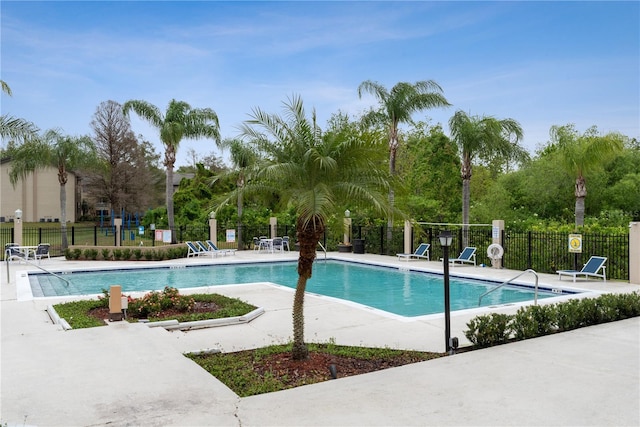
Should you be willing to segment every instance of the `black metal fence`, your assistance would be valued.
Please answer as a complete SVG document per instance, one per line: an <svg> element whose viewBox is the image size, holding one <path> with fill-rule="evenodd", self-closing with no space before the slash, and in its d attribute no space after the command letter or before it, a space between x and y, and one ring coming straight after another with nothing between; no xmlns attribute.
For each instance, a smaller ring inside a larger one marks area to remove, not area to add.
<svg viewBox="0 0 640 427"><path fill-rule="evenodd" d="M592 255L607 257L607 277L612 279L629 280L629 234L582 234L582 254L573 254L568 251L569 233L539 232L519 232L506 230L500 238L504 249L503 267L515 270L533 269L538 272L553 273L562 269L580 269ZM477 248L477 265L491 263L486 254L488 246L493 243L491 226L471 227L465 231L459 226L414 226L411 238L413 251L421 242L429 243L431 260L438 260L444 255L437 236L445 229L453 231L454 239L449 253L456 257L464 248L464 241ZM404 227L395 227L390 230L385 226L372 226L352 225L352 239L363 239L366 253L394 256L404 252ZM114 246L117 239L112 230L95 226L74 225L67 227L67 240L69 245L102 246ZM24 226L23 231L23 245L36 245L49 242L51 256L63 256L61 228ZM218 226L217 239L221 248L252 249L253 237L270 235L270 225L235 228L236 242L227 242L227 230ZM157 230L122 229L121 236L121 246L161 246L170 243L155 239ZM179 226L175 232L177 241L206 240L210 235L209 225L197 226ZM327 230L321 242L328 251L336 251L338 244L343 238L342 232ZM292 242L296 241L295 225L278 225L276 235L288 236ZM4 245L15 241L14 228L0 228L0 243Z"/></svg>

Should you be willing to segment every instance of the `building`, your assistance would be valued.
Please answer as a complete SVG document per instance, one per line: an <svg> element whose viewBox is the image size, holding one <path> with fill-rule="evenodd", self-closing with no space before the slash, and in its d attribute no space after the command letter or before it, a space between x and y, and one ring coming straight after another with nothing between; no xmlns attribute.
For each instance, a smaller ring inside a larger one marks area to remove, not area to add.
<svg viewBox="0 0 640 427"><path fill-rule="evenodd" d="M13 222L16 209L22 209L23 222L60 222L60 186L57 175L57 169L52 167L34 171L28 175L24 180L20 180L14 188L9 179L9 172L11 164L10 158L0 159L0 222ZM79 179L74 173L69 172L66 187L66 216L67 222L75 222L79 216L81 196L77 193L80 191Z"/></svg>

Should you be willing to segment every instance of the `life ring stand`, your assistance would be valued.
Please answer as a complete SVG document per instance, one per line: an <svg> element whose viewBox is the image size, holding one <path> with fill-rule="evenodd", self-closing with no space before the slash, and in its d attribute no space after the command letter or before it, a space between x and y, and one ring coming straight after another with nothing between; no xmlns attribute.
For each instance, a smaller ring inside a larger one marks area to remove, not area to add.
<svg viewBox="0 0 640 427"><path fill-rule="evenodd" d="M487 255L490 259L495 260L503 259L502 258L504 254L504 250L503 247L499 244L492 244L488 246L487 251Z"/></svg>

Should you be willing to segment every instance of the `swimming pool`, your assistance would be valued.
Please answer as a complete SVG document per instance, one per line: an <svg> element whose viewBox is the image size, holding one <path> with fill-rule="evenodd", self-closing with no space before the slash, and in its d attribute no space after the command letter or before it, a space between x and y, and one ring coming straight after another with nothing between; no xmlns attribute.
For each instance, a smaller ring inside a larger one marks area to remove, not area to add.
<svg viewBox="0 0 640 427"><path fill-rule="evenodd" d="M277 262L269 263L227 264L200 266L172 266L161 268L147 268L74 272L63 275L70 282L68 286L58 278L42 273L29 273L29 282L34 297L97 294L115 284L121 285L124 292L160 290L167 286L182 288L263 282L269 282L295 289L297 278L297 262ZM403 316L410 317L444 312L443 279L441 275L410 270L340 261L315 262L312 276L307 285L308 292L342 299ZM478 308L478 297L500 283L496 282L450 277L451 311ZM534 288L518 285L508 285L484 297L482 306L487 306L528 301L534 298ZM558 291L540 289L538 295L539 299L559 296Z"/></svg>

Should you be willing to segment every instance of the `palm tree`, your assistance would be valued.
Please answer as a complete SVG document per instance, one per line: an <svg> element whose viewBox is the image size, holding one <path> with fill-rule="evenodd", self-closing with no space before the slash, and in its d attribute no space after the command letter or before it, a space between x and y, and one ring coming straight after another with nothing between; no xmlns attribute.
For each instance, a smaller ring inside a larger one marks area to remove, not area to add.
<svg viewBox="0 0 640 427"><path fill-rule="evenodd" d="M446 107L450 105L442 93L442 89L434 80L419 81L414 84L399 82L389 91L379 83L369 80L361 83L358 88L358 94L361 99L363 92L371 93L379 102L379 109L371 111L362 118L366 123L381 123L387 127L389 139L389 173L393 179L396 172L396 160L399 143L399 131L398 127L400 123L411 123L413 114L422 110L440 107ZM387 239L391 241L391 230L393 226L393 217L389 217ZM389 192L389 203L393 207L395 195L392 187Z"/></svg>
<svg viewBox="0 0 640 427"><path fill-rule="evenodd" d="M298 277L293 305L293 343L292 356L296 361L307 358L308 350L304 341L304 298L307 281L311 276L317 245L323 235L329 218L337 213L338 207L347 202L354 205L365 204L383 214L389 214L389 206L385 196L389 188L388 174L373 160L379 146L356 138L342 139L323 136L321 130L317 125L314 112L310 121L306 116L301 97L294 96L284 103L285 118L254 109L251 119L241 126L242 137L265 156L253 179L230 194L226 201L234 200L238 193L257 195L276 194L283 207L292 207L296 212L296 231L300 249L297 269Z"/></svg>
<svg viewBox="0 0 640 427"><path fill-rule="evenodd" d="M247 181L251 179L252 175L252 170L257 163L259 157L257 152L250 146L237 139L226 139L220 144L224 148L229 148L230 152L230 158L234 168L215 177L212 184L217 181L228 178L235 180L236 186L240 191L237 194L238 237L239 249L242 249L242 218L244 201L243 200L243 189Z"/></svg>
<svg viewBox="0 0 640 427"><path fill-rule="evenodd" d="M25 179L27 175L37 170L52 166L58 170L58 181L60 185L60 211L62 242L62 250L66 249L68 245L66 229L67 225L66 216L66 184L68 180L68 172L89 167L96 164L96 152L93 142L88 136L78 137L71 137L62 135L59 130L49 130L40 138L28 141L18 146L12 154L12 161L9 173L10 181L14 187L20 179Z"/></svg>
<svg viewBox="0 0 640 427"><path fill-rule="evenodd" d="M522 128L516 120L509 118L500 120L489 116L469 116L462 111L457 111L448 122L453 141L457 144L461 153L461 175L463 183L462 199L463 246L469 246L468 233L470 198L470 182L472 175L472 163L476 158L489 159L499 156L505 159L523 159L527 157L527 151L519 145L523 135Z"/></svg>
<svg viewBox="0 0 640 427"><path fill-rule="evenodd" d="M202 109L192 108L188 103L172 99L164 116L156 106L141 100L131 100L124 103L123 111L126 116L132 110L138 115L159 130L161 141L165 148L164 164L166 168L166 201L168 220L168 225L172 233L172 242L176 243L173 196L173 172L180 141L184 138L213 138L217 146L220 142L219 125L217 114L211 109L207 108Z"/></svg>
<svg viewBox="0 0 640 427"><path fill-rule="evenodd" d="M38 128L32 123L20 118L16 118L6 114L0 115L0 139L9 138L24 141L37 136ZM4 81L0 80L1 91L5 93L9 96L12 96L12 92L8 84Z"/></svg>
<svg viewBox="0 0 640 427"><path fill-rule="evenodd" d="M558 150L562 165L566 172L575 177L575 227L584 225L585 201L587 193L585 176L601 167L617 153L622 151L624 147L623 137L615 132L600 136L595 126L589 129L581 136L572 124L566 126L552 126L551 131L551 138Z"/></svg>

